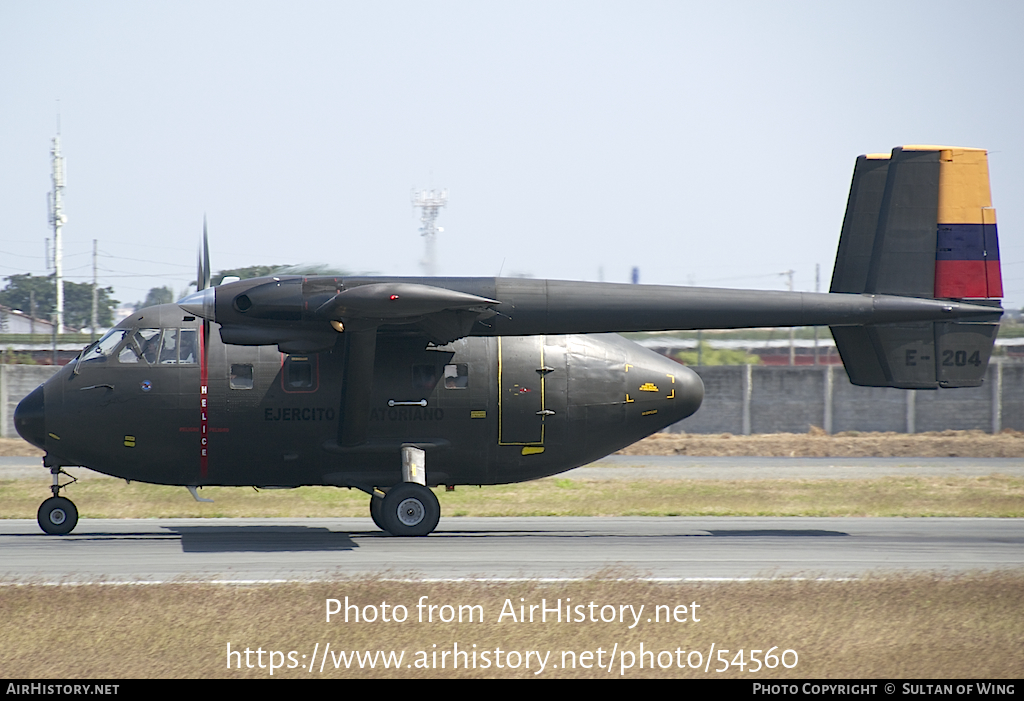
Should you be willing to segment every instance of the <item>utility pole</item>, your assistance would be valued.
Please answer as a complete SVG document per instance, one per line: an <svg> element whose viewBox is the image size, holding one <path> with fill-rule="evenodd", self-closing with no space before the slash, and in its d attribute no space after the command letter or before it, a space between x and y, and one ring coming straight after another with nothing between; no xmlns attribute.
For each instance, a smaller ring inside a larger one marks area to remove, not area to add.
<svg viewBox="0 0 1024 701"><path fill-rule="evenodd" d="M49 222L54 232L54 262L56 289L56 299L55 334L64 334L64 298L63 275L62 246L61 230L67 219L63 212L63 193L65 185L64 170L64 160L61 154L60 145L60 127L58 114L58 134L53 138L51 151L52 165L52 176L53 190L50 194L49 201Z"/></svg>
<svg viewBox="0 0 1024 701"><path fill-rule="evenodd" d="M93 255L92 259L93 267L92 298L91 323L90 335L91 341L95 341L98 312L98 298L97 275L97 240L93 238Z"/></svg>
<svg viewBox="0 0 1024 701"><path fill-rule="evenodd" d="M814 326L814 365L819 366L819 326ZM820 293L820 264L816 264L815 269L815 292Z"/></svg>
<svg viewBox="0 0 1024 701"><path fill-rule="evenodd" d="M789 366L795 366L795 332L794 327L789 327ZM793 277L795 271L789 270L781 274L787 276L788 276L788 291L793 292L794 288Z"/></svg>

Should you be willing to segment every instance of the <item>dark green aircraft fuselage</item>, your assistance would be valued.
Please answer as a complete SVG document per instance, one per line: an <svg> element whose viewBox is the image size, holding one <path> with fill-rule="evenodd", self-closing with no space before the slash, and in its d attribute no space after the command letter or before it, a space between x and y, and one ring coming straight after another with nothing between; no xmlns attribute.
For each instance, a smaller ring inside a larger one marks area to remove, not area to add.
<svg viewBox="0 0 1024 701"><path fill-rule="evenodd" d="M320 485L386 487L402 482L401 445L413 444L426 450L427 485L496 484L517 482L555 474L599 458L693 414L703 399L703 384L693 371L616 335L540 335L521 337L466 337L438 347L419 335L396 335L376 346L365 440L351 447L343 441L346 347L341 333L334 348L316 353L284 354L275 346L224 345L215 322L204 335L203 320L183 312L176 304L139 311L39 389L22 406L20 431L48 452L48 463L82 466L117 477L160 484L281 486Z"/></svg>

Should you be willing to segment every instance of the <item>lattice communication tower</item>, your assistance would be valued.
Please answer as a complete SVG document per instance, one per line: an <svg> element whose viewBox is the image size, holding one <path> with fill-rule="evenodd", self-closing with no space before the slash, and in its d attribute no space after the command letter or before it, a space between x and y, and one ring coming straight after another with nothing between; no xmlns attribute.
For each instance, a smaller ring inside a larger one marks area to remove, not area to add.
<svg viewBox="0 0 1024 701"><path fill-rule="evenodd" d="M420 235L425 238L425 254L421 264L426 276L436 276L435 242L437 233L443 232L443 228L437 227L436 222L440 209L446 205L448 197L447 189L440 190L429 190L413 191L412 198L412 205L421 209L421 218Z"/></svg>

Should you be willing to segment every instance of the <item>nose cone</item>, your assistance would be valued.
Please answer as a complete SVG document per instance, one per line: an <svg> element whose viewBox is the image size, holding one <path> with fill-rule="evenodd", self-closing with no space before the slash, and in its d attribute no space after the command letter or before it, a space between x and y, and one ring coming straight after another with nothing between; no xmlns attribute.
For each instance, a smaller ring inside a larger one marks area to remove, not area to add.
<svg viewBox="0 0 1024 701"><path fill-rule="evenodd" d="M699 376L688 368L666 357L639 347L629 355L630 366L625 374L626 384L626 412L627 420L639 421L645 424L656 424L659 429L686 418L698 410L704 397L704 386Z"/></svg>
<svg viewBox="0 0 1024 701"><path fill-rule="evenodd" d="M45 415L43 386L39 386L23 399L18 405L15 411L14 422L16 430L25 440L41 449L45 449Z"/></svg>

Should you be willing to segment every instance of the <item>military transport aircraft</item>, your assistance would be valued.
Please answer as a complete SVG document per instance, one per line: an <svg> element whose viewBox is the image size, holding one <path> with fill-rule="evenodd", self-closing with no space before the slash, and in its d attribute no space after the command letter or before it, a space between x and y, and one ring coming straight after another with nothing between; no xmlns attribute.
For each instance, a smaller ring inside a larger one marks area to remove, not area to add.
<svg viewBox="0 0 1024 701"><path fill-rule="evenodd" d="M905 146L888 153L861 156L856 163L829 294L496 278L266 277L210 286L210 264L204 236L198 290L178 303L146 308L127 318L23 400L15 412L16 430L45 453L43 463L53 475L52 494L38 510L38 523L47 534L67 534L79 519L74 503L60 495L62 467L81 466L131 481L186 486L198 500L197 488L210 485L286 488L311 485L357 488L370 495L370 513L378 527L396 536L427 535L437 526L441 508L430 487L514 483L559 473L607 455L694 413L703 401L703 384L692 370L624 339L613 332L777 326L829 325L852 383L917 389L978 386L986 369L1002 311L998 249L985 150L934 146Z"/></svg>

